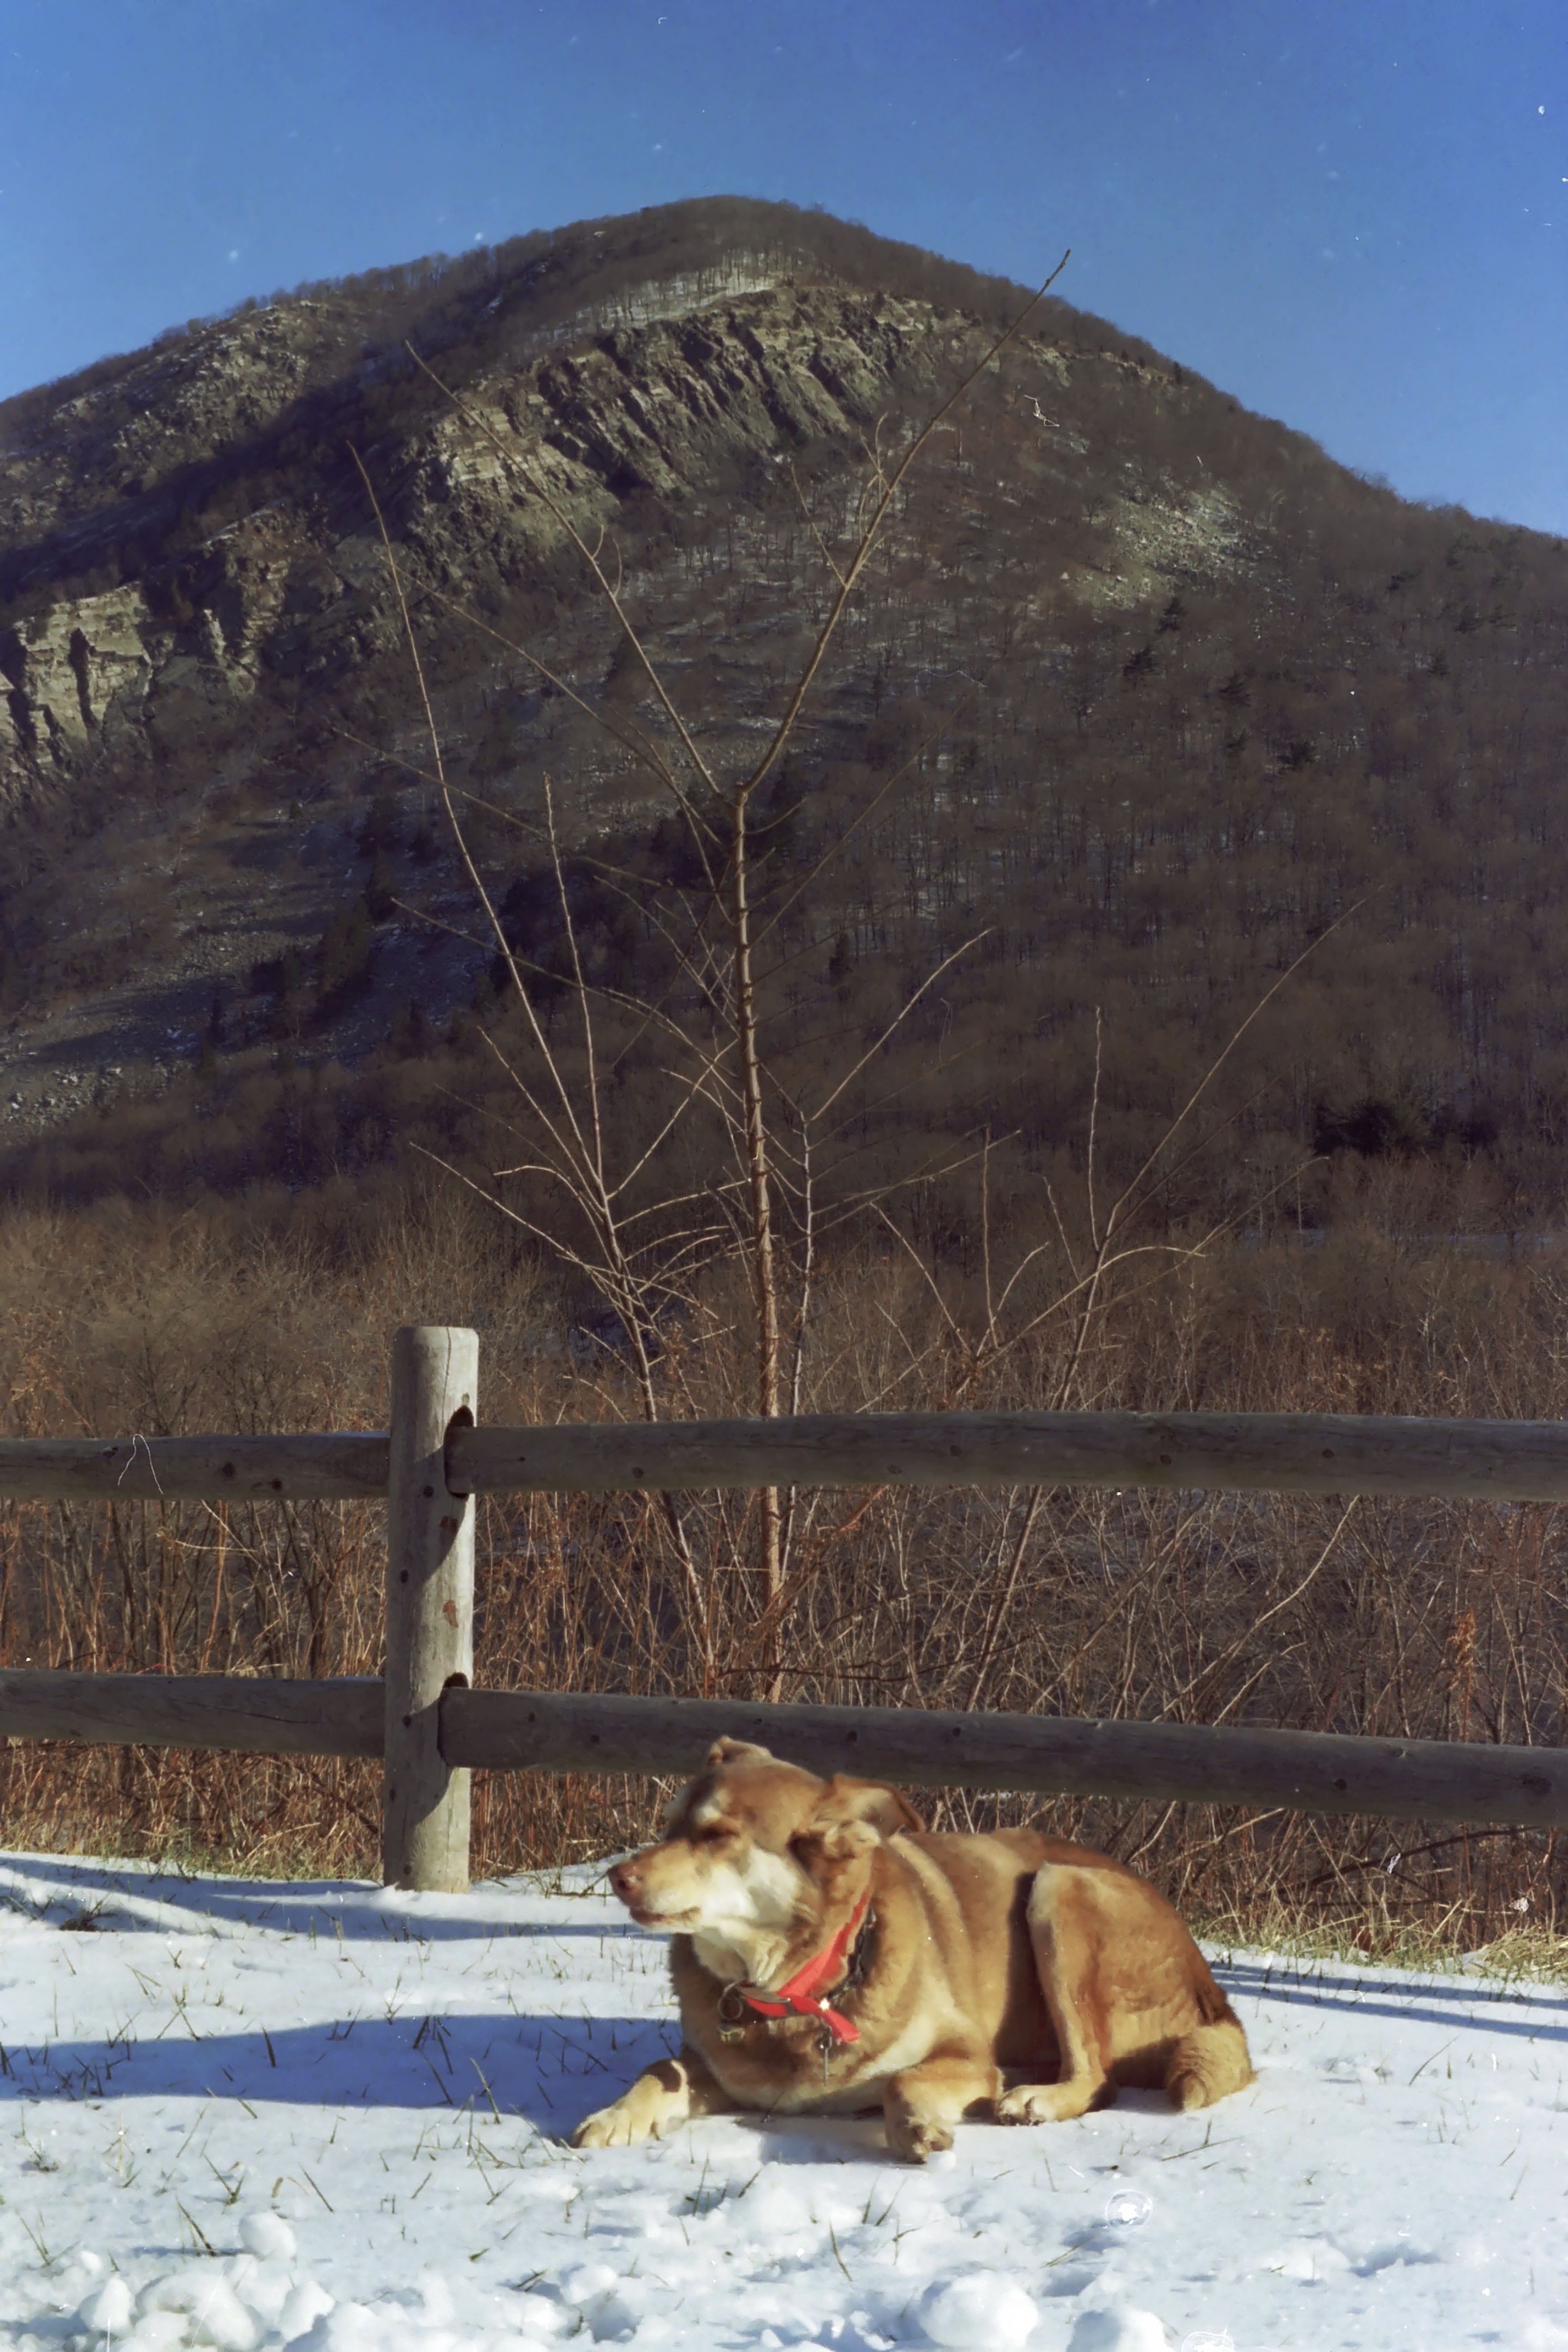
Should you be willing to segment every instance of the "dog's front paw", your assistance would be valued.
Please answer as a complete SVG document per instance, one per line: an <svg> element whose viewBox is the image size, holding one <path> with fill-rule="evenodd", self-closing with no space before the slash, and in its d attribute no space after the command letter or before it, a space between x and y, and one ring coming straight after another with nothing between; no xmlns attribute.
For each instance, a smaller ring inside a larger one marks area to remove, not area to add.
<svg viewBox="0 0 1568 2352"><path fill-rule="evenodd" d="M585 2118L571 2135L570 2146L580 2148L604 2148L633 2146L656 2136L653 2124L645 2114L638 2111L638 2104L624 2098Z"/></svg>
<svg viewBox="0 0 1568 2352"><path fill-rule="evenodd" d="M939 2123L912 2116L889 2117L887 2124L887 2135L890 2151L904 2161L924 2163L931 2156L951 2149L953 2144L952 2130Z"/></svg>
<svg viewBox="0 0 1568 2352"><path fill-rule="evenodd" d="M1030 2125L1068 2120L1085 2114L1094 2103L1093 2088L1070 2082L1063 2084L1022 2085L1006 2093L995 2103L995 2117L999 2123Z"/></svg>

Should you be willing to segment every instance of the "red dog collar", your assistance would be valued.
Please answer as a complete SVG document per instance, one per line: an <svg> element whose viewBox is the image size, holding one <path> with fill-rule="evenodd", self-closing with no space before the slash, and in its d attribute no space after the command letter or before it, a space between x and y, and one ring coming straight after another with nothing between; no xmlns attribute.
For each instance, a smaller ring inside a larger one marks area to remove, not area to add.
<svg viewBox="0 0 1568 2352"><path fill-rule="evenodd" d="M763 2017L780 2018L789 2014L816 2017L826 2027L835 2043L846 2044L859 2041L859 2027L830 2004L821 1990L844 1964L866 1916L871 1897L868 1886L852 1916L826 1948L808 1962L778 1989L768 1990L745 1982L731 1988L750 2008Z"/></svg>

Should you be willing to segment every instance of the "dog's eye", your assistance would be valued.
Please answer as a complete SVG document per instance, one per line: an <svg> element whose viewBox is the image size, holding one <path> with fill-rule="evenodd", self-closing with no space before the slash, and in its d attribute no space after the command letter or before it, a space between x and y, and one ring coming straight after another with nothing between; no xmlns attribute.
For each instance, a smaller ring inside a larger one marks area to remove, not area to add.
<svg viewBox="0 0 1568 2352"><path fill-rule="evenodd" d="M710 1824L696 1832L697 1842L710 1844L731 1841L734 1834L732 1830L719 1824Z"/></svg>

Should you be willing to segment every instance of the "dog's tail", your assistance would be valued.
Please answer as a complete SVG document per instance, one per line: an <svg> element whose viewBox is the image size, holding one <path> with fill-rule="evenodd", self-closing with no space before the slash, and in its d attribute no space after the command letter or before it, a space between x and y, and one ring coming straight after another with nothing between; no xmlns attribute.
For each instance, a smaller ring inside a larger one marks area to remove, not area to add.
<svg viewBox="0 0 1568 2352"><path fill-rule="evenodd" d="M1244 2087L1254 2079L1243 2027L1222 1996L1219 2015L1191 2029L1178 2038L1172 2048L1165 2072L1165 2088L1173 2105L1183 2111L1204 2107Z"/></svg>

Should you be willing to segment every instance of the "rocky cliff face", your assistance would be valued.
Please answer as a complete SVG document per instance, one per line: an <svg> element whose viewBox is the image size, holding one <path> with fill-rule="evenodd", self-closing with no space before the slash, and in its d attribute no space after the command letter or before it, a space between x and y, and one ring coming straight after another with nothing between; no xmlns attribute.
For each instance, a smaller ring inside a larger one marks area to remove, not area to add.
<svg viewBox="0 0 1568 2352"><path fill-rule="evenodd" d="M10 618L0 622L0 801L16 809L84 775L209 741L216 755L258 697L300 704L395 646L383 550L347 450L360 449L382 489L396 541L425 576L472 602L548 574L558 531L539 502L522 495L521 460L585 531L679 519L696 496L743 482L808 450L853 460L879 415L960 367L984 331L973 319L881 291L820 283L745 253L723 266L662 275L541 326L506 288L490 299L512 310L504 349L473 367L463 351L434 360L459 411L399 352L361 345L345 366L348 325L330 305L300 299L198 332L173 351L141 355L107 383L64 398L0 442L0 592L9 592ZM1141 538L1223 562L1223 492L1168 500ZM1160 372L1100 348L1070 353L1039 334L1026 344L1047 383L1063 391L1076 368L1162 381Z"/></svg>
<svg viewBox="0 0 1568 2352"><path fill-rule="evenodd" d="M271 472L284 405L298 396L305 369L278 321L271 330L214 336L198 362L132 372L132 417L111 433L91 400L63 404L52 444L36 444L6 466L7 559L30 604L0 635L0 660L10 692L0 729L0 794L13 806L99 762L118 763L233 727L250 702L283 683L336 681L393 643L384 556L367 506L323 430L288 496L267 496L207 536L185 530L166 451L201 443L227 454L223 506L276 488ZM443 406L427 385L416 430L381 436L368 450L400 547L426 576L471 599L530 578L560 535L542 506L521 496L521 459L586 533L609 525L634 496L671 504L803 446L852 446L899 383L964 349L963 330L942 331L923 306L794 285L715 297L681 314L679 282L653 289L628 321L523 365L456 383L463 412ZM82 594L77 583L141 530L155 507L179 544L155 554L142 579ZM347 438L365 418L360 386L334 387L332 426ZM114 496L134 468L133 499Z"/></svg>
<svg viewBox="0 0 1568 2352"><path fill-rule="evenodd" d="M379 530L353 453L363 458L409 580L491 618L521 597L548 649L565 659L581 579L544 505L526 493L518 461L586 535L611 530L633 563L719 529L715 496L735 514L792 459L810 471L852 460L889 403L931 382L983 332L972 316L825 268L788 222L753 206L736 233L694 216L585 228L456 272L435 265L291 298L192 329L0 408L0 807L9 814L0 872L0 1124L36 1131L83 1088L158 1087L211 1026L216 991L233 1002L223 1042L241 1049L269 1028L267 1001L250 1002L254 970L313 964L335 906L365 872L363 781L378 768L342 730L407 751L408 660ZM377 1001L316 1032L315 1051L362 1051L411 992L441 1007L471 986L473 962L380 933ZM472 638L443 665L455 746L508 666L492 645ZM408 355L411 341L457 397L449 400ZM414 814L401 838L429 838Z"/></svg>

